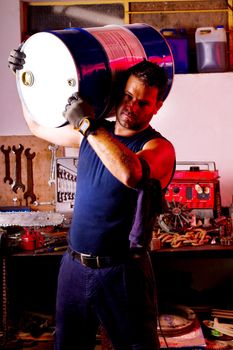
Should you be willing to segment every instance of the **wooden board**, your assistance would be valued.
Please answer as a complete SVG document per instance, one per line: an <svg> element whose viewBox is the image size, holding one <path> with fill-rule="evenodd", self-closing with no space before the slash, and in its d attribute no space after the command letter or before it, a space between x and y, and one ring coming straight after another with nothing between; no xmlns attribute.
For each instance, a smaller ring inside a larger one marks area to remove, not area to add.
<svg viewBox="0 0 233 350"><path fill-rule="evenodd" d="M31 148L30 153L35 152L36 154L32 161L33 167L33 172L34 192L36 196L36 201L41 202L50 202L55 200L55 187L53 183L50 187L48 181L50 177L50 171L52 151L47 147L51 144L34 136L0 136L0 146L3 145L5 149L14 145L18 150L19 144L23 145L24 150L21 156L21 164L22 168L21 171L22 181L25 186L25 192L27 189L27 160L24 152L26 148ZM16 193L12 190L12 186L8 182L4 183L5 171L5 157L2 151L0 151L0 206L14 206L14 199L17 198L16 205L26 206L26 201L23 197L24 193L20 188ZM10 157L10 176L15 180L15 155L11 150ZM55 205L50 205L34 206L30 204L31 199L29 197L29 204L33 209L40 210L53 210ZM55 154L59 157L64 156L64 148L60 146Z"/></svg>

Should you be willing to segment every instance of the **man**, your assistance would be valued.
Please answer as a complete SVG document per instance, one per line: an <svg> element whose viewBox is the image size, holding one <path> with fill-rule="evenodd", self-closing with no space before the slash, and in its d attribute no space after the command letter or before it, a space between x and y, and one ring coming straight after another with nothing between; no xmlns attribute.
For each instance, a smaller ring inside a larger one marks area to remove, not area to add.
<svg viewBox="0 0 233 350"><path fill-rule="evenodd" d="M69 100L64 113L69 124L59 128L45 128L32 121L28 112L23 105L25 118L32 133L41 138L62 146L80 146L75 206L69 234L69 248L62 260L58 280L56 320L56 350L94 350L96 333L100 323L104 326L115 350L151 350L160 349L157 337L155 287L152 268L148 251L148 247L151 236L142 217L146 215L142 199L146 185L151 180L158 184L160 189L165 190L173 175L175 160L175 153L172 144L153 129L149 124L153 116L161 108L163 95L167 83L167 79L163 69L152 63L145 60L128 70L126 82L123 91L119 91L119 101L116 106L116 121L95 120L93 109L75 93ZM25 55L18 50L14 50L9 57L9 67L14 71L23 67ZM146 232L149 237L139 237Z"/></svg>

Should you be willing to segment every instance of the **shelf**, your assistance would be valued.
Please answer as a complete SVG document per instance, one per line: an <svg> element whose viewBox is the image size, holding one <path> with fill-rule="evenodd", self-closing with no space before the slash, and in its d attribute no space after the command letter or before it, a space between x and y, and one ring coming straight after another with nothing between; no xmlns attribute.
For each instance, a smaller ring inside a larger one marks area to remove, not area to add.
<svg viewBox="0 0 233 350"><path fill-rule="evenodd" d="M215 244L217 245L209 245L195 246L190 246L175 248L162 248L155 250L152 251L152 253L174 253L181 252L185 253L190 252L194 253L207 252L231 252L233 251L233 245L229 246L225 246L219 245Z"/></svg>

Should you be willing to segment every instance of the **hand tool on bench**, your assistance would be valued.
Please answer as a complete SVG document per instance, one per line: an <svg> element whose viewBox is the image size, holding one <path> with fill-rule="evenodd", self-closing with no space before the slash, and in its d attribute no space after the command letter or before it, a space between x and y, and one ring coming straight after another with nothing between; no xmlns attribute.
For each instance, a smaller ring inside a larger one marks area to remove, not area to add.
<svg viewBox="0 0 233 350"><path fill-rule="evenodd" d="M14 181L12 185L12 189L16 194L19 188L21 188L24 193L25 189L25 185L22 183L21 172L21 155L24 149L23 145L21 144L20 143L18 148L16 148L13 144L12 149L13 153L14 152L16 157L15 168L15 177Z"/></svg>
<svg viewBox="0 0 233 350"><path fill-rule="evenodd" d="M13 183L13 179L10 176L10 156L11 148L9 145L7 149L4 148L4 145L1 145L1 150L3 153L5 157L5 172L4 183L6 183L8 181L9 184L11 184Z"/></svg>
<svg viewBox="0 0 233 350"><path fill-rule="evenodd" d="M36 200L36 196L34 192L33 191L34 184L33 181L33 165L32 161L36 154L35 152L31 153L30 152L31 148L27 148L24 153L26 157L27 161L27 189L25 193L24 192L24 197L26 201L26 205L28 205L28 199L30 196L31 200L31 204L35 202Z"/></svg>

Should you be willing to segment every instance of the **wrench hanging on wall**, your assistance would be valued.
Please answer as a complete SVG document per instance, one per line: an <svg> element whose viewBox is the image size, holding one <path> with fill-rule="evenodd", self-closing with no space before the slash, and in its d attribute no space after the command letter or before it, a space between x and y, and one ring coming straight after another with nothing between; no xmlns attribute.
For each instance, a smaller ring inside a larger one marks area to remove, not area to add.
<svg viewBox="0 0 233 350"><path fill-rule="evenodd" d="M33 165L32 161L36 154L35 152L31 153L30 152L30 148L28 148L24 151L27 161L27 189L25 193L24 192L24 197L26 201L27 206L28 204L28 199L30 196L31 200L31 204L35 202L36 200L36 196L34 192L33 191L34 182L33 181Z"/></svg>
<svg viewBox="0 0 233 350"><path fill-rule="evenodd" d="M12 150L15 154L16 159L15 164L15 178L12 185L12 189L16 194L19 188L22 189L23 193L25 190L25 186L22 182L21 173L21 155L24 149L23 145L21 144L20 143L18 148L16 148L13 144L12 149Z"/></svg>
<svg viewBox="0 0 233 350"><path fill-rule="evenodd" d="M4 184L5 182L6 184L7 180L10 185L13 183L13 180L10 175L10 156L11 148L9 145L7 149L4 148L4 145L1 145L1 150L5 157L5 176L3 180L4 180Z"/></svg>
<svg viewBox="0 0 233 350"><path fill-rule="evenodd" d="M59 147L58 145L53 145L55 146L49 145L48 148L52 153L51 160L50 173L50 177L48 181L49 186L51 186L53 182L54 184L56 181L56 175L55 177L56 171L56 152Z"/></svg>

